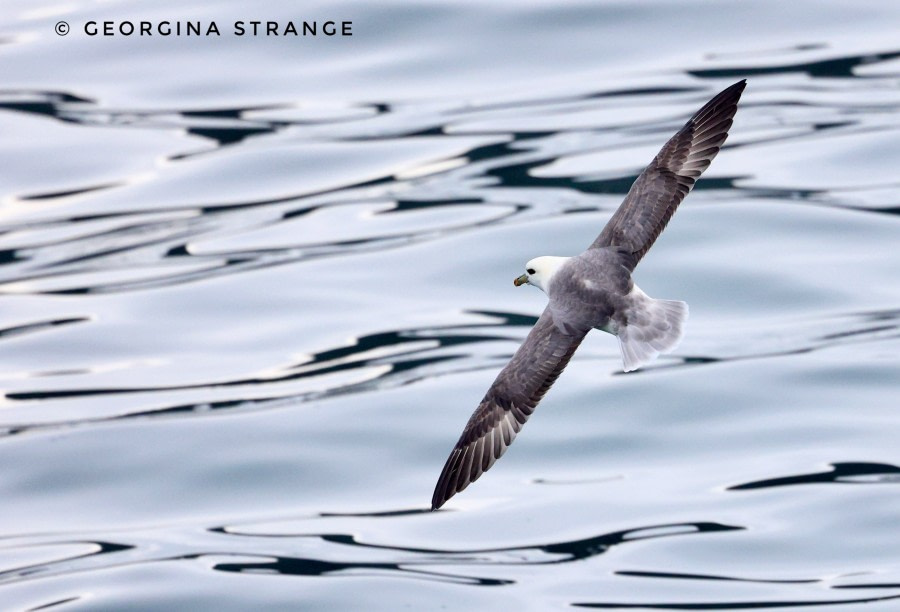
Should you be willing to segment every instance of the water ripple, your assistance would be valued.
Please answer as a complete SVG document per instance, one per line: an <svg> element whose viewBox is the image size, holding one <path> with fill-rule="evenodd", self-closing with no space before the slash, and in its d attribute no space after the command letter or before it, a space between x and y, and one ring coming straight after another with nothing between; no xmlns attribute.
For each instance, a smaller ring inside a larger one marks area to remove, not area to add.
<svg viewBox="0 0 900 612"><path fill-rule="evenodd" d="M426 379L501 367L536 320L536 316L509 312L473 311L468 314L482 320L462 325L432 326L373 333L352 339L347 345L323 349L265 375L174 385L26 389L5 392L4 397L10 404L104 396L120 396L235 388L232 398L162 406L99 417L88 416L71 420L37 424L6 422L1 435L13 435L37 429L135 418L198 415L224 410L272 408L301 402L318 401L353 393L369 393L414 383ZM670 369L804 354L844 345L889 341L900 338L900 310L891 309L860 313L800 325L792 322L785 328L775 328L758 336L752 344L740 338L746 346L738 353L714 355L681 355L626 376L647 376ZM8 333L48 329L64 324L84 322L86 318L70 318L44 324L28 324L11 328ZM268 387L276 388L287 382L308 382L314 389L291 393L261 393ZM500 354L488 354L478 347L491 346L499 342L506 346ZM31 377L58 375L54 370L30 373ZM328 381L335 374L353 375L349 380ZM595 355L579 354L575 360L596 359ZM834 331L822 333L826 325ZM613 370L615 376L626 375Z"/></svg>
<svg viewBox="0 0 900 612"><path fill-rule="evenodd" d="M832 463L832 471L773 478L731 486L727 490L745 490L805 484L830 483L900 483L900 467L886 464L855 462Z"/></svg>
<svg viewBox="0 0 900 612"><path fill-rule="evenodd" d="M860 604L865 604L900 599L900 595L849 599L836 599L814 598L803 600L743 601L711 602L646 602L636 603L614 602L576 602L569 604L576 607L605 609L650 609L673 610L723 610L784 608L822 606Z"/></svg>
<svg viewBox="0 0 900 612"><path fill-rule="evenodd" d="M0 440L0 587L4 609L99 608L189 609L324 608L495 607L498 593L513 608L743 609L841 606L890 610L897 605L896 490L900 472L896 459L897 354L900 349L897 140L900 124L896 5L889 3L666 3L434 3L418 6L342 4L357 26L353 39L88 38L74 25L91 16L83 6L13 8L2 20L8 84L0 91L3 167L0 195ZM749 84L728 143L637 273L648 294L691 301L692 326L681 349L640 372L623 374L614 338L589 335L534 427L495 474L454 508L432 513L423 505L449 443L484 388L521 342L543 306L538 294L512 293L511 274L537 252L574 252L593 238L661 144L713 93L746 76ZM175 4L162 2L146 18L171 17ZM74 26L65 39L51 33L62 17ZM272 2L272 18L291 15L296 7ZM131 18L109 3L109 18Z"/></svg>

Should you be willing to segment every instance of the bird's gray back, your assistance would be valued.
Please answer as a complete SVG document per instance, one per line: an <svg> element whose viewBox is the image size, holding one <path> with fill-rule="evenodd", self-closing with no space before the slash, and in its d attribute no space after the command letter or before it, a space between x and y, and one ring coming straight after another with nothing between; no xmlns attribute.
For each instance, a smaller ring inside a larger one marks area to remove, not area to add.
<svg viewBox="0 0 900 612"><path fill-rule="evenodd" d="M562 330L570 333L574 330L585 331L595 327L605 327L614 313L622 310L633 285L625 254L615 248L594 248L568 260L553 277L548 295L554 320Z"/></svg>

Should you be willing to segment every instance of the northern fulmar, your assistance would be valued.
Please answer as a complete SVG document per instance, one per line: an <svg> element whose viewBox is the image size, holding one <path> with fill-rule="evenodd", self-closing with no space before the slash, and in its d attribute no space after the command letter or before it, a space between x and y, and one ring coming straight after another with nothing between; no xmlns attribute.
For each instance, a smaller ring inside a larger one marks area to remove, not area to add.
<svg viewBox="0 0 900 612"><path fill-rule="evenodd" d="M741 80L714 96L669 140L633 184L621 205L589 248L575 257L542 256L527 261L525 273L515 279L514 285L535 285L549 297L549 304L509 363L504 367L469 420L445 464L433 494L431 510L435 510L486 472L503 454L567 364L587 333L595 328L618 336L625 371L632 371L677 347L689 312L686 302L650 298L632 281L632 271L653 244L700 175L708 167L727 138L746 80Z"/></svg>

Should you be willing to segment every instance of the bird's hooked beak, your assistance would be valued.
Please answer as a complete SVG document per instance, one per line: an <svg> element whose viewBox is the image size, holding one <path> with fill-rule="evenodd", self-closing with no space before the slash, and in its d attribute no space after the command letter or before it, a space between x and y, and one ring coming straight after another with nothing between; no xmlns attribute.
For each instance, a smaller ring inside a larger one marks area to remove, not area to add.
<svg viewBox="0 0 900 612"><path fill-rule="evenodd" d="M518 287L524 284L528 283L529 279L527 274L523 274L515 279L514 281L514 285Z"/></svg>

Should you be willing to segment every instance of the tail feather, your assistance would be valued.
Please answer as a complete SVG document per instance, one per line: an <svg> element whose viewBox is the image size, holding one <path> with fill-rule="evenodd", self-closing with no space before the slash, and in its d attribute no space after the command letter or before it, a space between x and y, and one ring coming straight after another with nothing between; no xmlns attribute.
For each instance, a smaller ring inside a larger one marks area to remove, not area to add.
<svg viewBox="0 0 900 612"><path fill-rule="evenodd" d="M681 301L652 299L643 295L629 315L628 322L617 330L625 371L633 371L655 359L659 354L672 351L682 339L684 324L688 316L688 304Z"/></svg>

